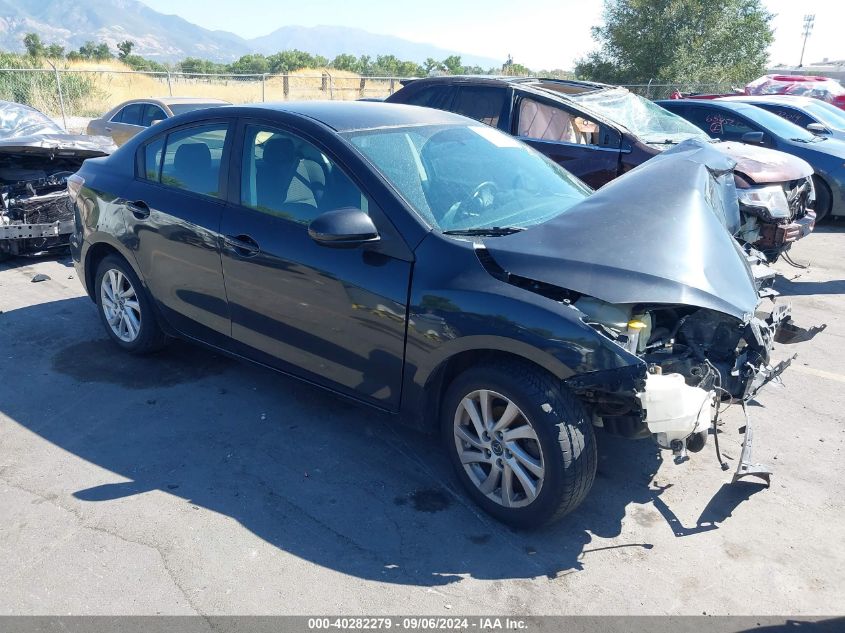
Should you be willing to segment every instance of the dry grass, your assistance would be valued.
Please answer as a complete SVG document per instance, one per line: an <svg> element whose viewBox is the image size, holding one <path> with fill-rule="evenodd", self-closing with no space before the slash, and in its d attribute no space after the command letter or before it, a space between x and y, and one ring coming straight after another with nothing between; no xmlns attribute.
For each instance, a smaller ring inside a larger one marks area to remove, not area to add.
<svg viewBox="0 0 845 633"><path fill-rule="evenodd" d="M288 78L288 91L285 95L283 76L270 76L263 82L257 77L239 78L234 76L210 77L186 77L172 74L169 83L167 76L124 72L131 69L117 61L110 61L96 64L79 62L66 64L69 69L86 72L73 73L90 79L95 88L88 97L79 101L72 114L79 116L98 116L118 104L130 99L167 96L198 97L221 99L234 103L246 103L266 101L332 99L337 100L352 100L364 97L383 97L390 94L391 81L366 79L362 89L362 77L354 73L332 69L303 69L290 74Z"/></svg>

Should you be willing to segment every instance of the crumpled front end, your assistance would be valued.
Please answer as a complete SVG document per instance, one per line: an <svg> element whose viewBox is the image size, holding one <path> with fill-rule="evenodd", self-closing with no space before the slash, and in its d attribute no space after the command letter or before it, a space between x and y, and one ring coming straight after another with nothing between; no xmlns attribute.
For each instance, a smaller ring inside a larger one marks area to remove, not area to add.
<svg viewBox="0 0 845 633"><path fill-rule="evenodd" d="M595 372L573 377L566 382L592 411L595 424L615 434L633 438L654 436L664 448L699 451L722 401L746 402L788 365L770 366L770 357L778 327L789 317L788 307L778 307L767 313L762 309L773 294L753 271L747 256L725 228L737 211L737 200L724 155L711 164L701 147L690 146L674 155L666 153L614 181L551 221L521 232L485 240L478 259L497 277L533 292L558 299L579 311L583 322L642 362L629 370L596 368Z"/></svg>

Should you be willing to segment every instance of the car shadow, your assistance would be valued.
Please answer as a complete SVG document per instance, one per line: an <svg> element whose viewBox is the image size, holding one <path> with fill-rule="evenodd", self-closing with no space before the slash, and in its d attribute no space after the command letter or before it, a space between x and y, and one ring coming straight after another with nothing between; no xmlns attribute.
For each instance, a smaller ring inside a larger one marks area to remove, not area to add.
<svg viewBox="0 0 845 633"><path fill-rule="evenodd" d="M101 483L75 488L71 471L62 475L76 501L103 505L158 490L233 519L266 542L293 555L343 573L383 582L427 586L447 585L467 575L481 579L556 577L581 570L589 553L607 548L593 538L618 538L631 504L655 505L678 536L688 535L651 483L661 463L660 452L651 441L631 441L599 434L597 482L584 504L557 524L534 532L516 532L485 516L461 493L437 438L398 425L397 420L300 382L178 342L155 356L140 358L123 353L104 336L90 299L74 298L0 313L0 342L16 371L5 371L0 387L0 412L61 449L100 467ZM699 519L700 530L716 528L753 490L720 490ZM62 401L57 413L33 393L49 393ZM611 548L652 549L652 542L615 542Z"/></svg>
<svg viewBox="0 0 845 633"><path fill-rule="evenodd" d="M824 295L822 294L833 295L845 294L845 280L809 281L802 281L780 276L775 283L775 289L783 296Z"/></svg>

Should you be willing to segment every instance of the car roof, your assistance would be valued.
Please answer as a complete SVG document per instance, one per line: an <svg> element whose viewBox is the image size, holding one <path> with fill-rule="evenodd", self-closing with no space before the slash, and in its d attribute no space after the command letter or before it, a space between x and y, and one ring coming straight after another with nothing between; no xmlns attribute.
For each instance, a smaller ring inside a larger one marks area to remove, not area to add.
<svg viewBox="0 0 845 633"><path fill-rule="evenodd" d="M538 77L518 77L495 75L443 75L430 77L410 79L403 81L403 85L465 84L490 85L515 85L528 87L553 93L557 95L564 94L581 94L615 87L601 83L575 80Z"/></svg>
<svg viewBox="0 0 845 633"><path fill-rule="evenodd" d="M241 114L264 114L268 112L283 112L310 118L339 132L344 132L356 130L421 125L456 124L472 124L479 125L477 121L452 113L434 109L402 104L368 101L292 101L290 102L273 102L231 106L226 106L223 110L235 109Z"/></svg>
<svg viewBox="0 0 845 633"><path fill-rule="evenodd" d="M802 106L811 103L816 100L809 97L790 95L736 95L738 96L722 97L715 100L722 101L735 101L748 103L752 104L757 103L763 103Z"/></svg>
<svg viewBox="0 0 845 633"><path fill-rule="evenodd" d="M742 101L731 100L720 98L711 100L691 99L668 99L658 100L654 102L661 106L677 104L684 104L702 106L715 106L731 110L736 112L749 111L756 107Z"/></svg>

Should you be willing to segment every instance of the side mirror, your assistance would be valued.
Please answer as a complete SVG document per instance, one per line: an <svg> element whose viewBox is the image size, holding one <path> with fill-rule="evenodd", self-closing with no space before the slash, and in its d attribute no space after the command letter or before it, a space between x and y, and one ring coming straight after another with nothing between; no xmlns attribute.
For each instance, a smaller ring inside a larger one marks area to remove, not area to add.
<svg viewBox="0 0 845 633"><path fill-rule="evenodd" d="M807 130L816 135L826 135L830 134L830 130L827 129L823 124L819 123L811 123L806 126Z"/></svg>
<svg viewBox="0 0 845 633"><path fill-rule="evenodd" d="M742 143L753 144L759 145L763 144L764 137L764 133L759 131L749 132L743 134L740 139Z"/></svg>
<svg viewBox="0 0 845 633"><path fill-rule="evenodd" d="M353 248L363 244L377 242L380 238L377 229L369 215L357 208L347 207L322 213L309 224L308 233L311 238L320 245L337 248Z"/></svg>

